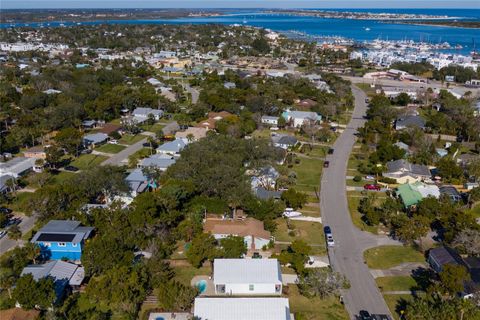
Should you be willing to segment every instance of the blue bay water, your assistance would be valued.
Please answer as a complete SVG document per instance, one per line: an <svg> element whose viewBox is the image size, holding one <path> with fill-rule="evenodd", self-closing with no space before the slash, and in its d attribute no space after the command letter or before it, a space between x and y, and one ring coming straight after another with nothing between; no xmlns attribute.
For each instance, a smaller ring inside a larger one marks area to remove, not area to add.
<svg viewBox="0 0 480 320"><path fill-rule="evenodd" d="M117 20L81 22L82 25L93 25L105 23L112 24L205 24L209 23L220 24L243 24L251 26L266 28L276 31L297 31L317 36L338 36L359 41L367 41L376 39L391 40L407 40L422 41L434 43L447 42L453 46L460 45L464 48L457 51L465 55L472 51L475 42L477 51L480 49L480 29L475 29L431 26L423 25L412 25L393 23L385 23L373 20L331 19L312 17L304 17L282 14L272 14L262 13L258 10L237 10L233 9L222 16L202 17L192 17L173 19L143 20ZM330 9L334 11L340 11L405 13L436 15L445 15L462 19L480 21L480 9ZM18 23L13 26L23 26L27 25L31 27L47 26L47 23ZM61 23L66 26L77 24L71 20ZM48 26L59 26L61 22L51 22ZM9 27L11 24L0 24L1 28Z"/></svg>

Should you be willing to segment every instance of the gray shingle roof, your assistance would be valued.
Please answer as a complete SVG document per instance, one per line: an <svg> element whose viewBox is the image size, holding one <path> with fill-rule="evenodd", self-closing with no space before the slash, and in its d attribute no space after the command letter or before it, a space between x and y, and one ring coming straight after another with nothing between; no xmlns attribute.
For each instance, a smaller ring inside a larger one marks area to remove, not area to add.
<svg viewBox="0 0 480 320"><path fill-rule="evenodd" d="M424 176L428 176L427 177L431 175L430 171L427 166L414 164L411 164L407 161L403 159L399 159L401 160L398 160L387 162L387 173L401 172L414 174L415 175Z"/></svg>
<svg viewBox="0 0 480 320"><path fill-rule="evenodd" d="M85 239L89 237L94 228L92 227L84 227L80 226L80 222L71 220L51 220L35 234L31 241L33 243L37 242L37 239L43 234L47 234L51 235L53 234L72 235L75 237L69 242L78 243Z"/></svg>
<svg viewBox="0 0 480 320"><path fill-rule="evenodd" d="M426 123L424 119L419 116L405 116L407 117L400 118L396 120L396 128L403 128L407 127L414 126L421 128L425 128Z"/></svg>

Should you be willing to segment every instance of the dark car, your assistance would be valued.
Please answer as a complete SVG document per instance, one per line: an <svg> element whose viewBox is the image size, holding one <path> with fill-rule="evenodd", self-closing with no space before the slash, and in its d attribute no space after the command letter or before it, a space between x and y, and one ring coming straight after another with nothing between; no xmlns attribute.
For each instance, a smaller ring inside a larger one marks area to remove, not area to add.
<svg viewBox="0 0 480 320"><path fill-rule="evenodd" d="M372 320L392 320L392 319L389 315L383 314L374 314L371 316Z"/></svg>
<svg viewBox="0 0 480 320"><path fill-rule="evenodd" d="M252 256L253 259L262 259L262 257L258 252L254 252Z"/></svg>
<svg viewBox="0 0 480 320"><path fill-rule="evenodd" d="M329 166L329 161L324 161L323 167L326 168L330 167Z"/></svg>
<svg viewBox="0 0 480 320"><path fill-rule="evenodd" d="M361 310L359 313L359 315L358 319L361 320L372 320L372 317L369 312L365 310Z"/></svg>
<svg viewBox="0 0 480 320"><path fill-rule="evenodd" d="M3 214L11 214L12 212L12 210L8 208L4 207L0 207L0 213Z"/></svg>
<svg viewBox="0 0 480 320"><path fill-rule="evenodd" d="M75 172L79 171L79 168L78 168L74 166L68 165L67 167L66 165L64 169L67 171Z"/></svg>
<svg viewBox="0 0 480 320"><path fill-rule="evenodd" d="M329 148L328 150L328 154L330 154L330 155L334 153L334 149L333 148Z"/></svg>
<svg viewBox="0 0 480 320"><path fill-rule="evenodd" d="M369 103L370 101L369 97L368 99L367 97L365 100L365 103Z"/></svg>
<svg viewBox="0 0 480 320"><path fill-rule="evenodd" d="M330 226L325 226L324 229L324 233L325 235L333 233L332 232Z"/></svg>

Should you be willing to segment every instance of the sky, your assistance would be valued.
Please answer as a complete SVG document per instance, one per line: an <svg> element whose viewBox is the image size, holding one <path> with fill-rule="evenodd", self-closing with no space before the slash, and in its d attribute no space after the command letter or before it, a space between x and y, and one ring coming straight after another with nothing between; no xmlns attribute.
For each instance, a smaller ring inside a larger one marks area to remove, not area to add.
<svg viewBox="0 0 480 320"><path fill-rule="evenodd" d="M255 1L249 0L244 1L232 0L177 0L175 1L155 0L48 0L0 0L0 9L54 8L259 8L257 7L266 8L459 8L473 8L480 9L480 0L460 0L456 1L448 0L322 0L318 1L304 0L259 0Z"/></svg>

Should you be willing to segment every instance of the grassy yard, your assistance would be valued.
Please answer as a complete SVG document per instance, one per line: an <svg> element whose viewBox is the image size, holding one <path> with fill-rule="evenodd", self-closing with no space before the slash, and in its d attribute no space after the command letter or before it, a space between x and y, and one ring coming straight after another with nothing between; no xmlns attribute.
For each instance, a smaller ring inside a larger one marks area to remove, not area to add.
<svg viewBox="0 0 480 320"><path fill-rule="evenodd" d="M413 289L417 287L416 281L410 276L393 276L391 277L380 277L375 279L379 288L382 292L389 291L408 291Z"/></svg>
<svg viewBox="0 0 480 320"><path fill-rule="evenodd" d="M126 134L122 136L122 137L119 141L120 144L125 144L130 145L138 142L147 137L143 135L130 135Z"/></svg>
<svg viewBox="0 0 480 320"><path fill-rule="evenodd" d="M15 196L11 202L12 203L7 204L7 207L13 210L13 211L24 212L26 211L26 208L29 200L33 194L28 192L23 192L25 193L17 193L16 198Z"/></svg>
<svg viewBox="0 0 480 320"><path fill-rule="evenodd" d="M479 204L470 210L468 211L476 217L474 218L480 218L480 204Z"/></svg>
<svg viewBox="0 0 480 320"><path fill-rule="evenodd" d="M175 279L185 285L190 286L190 283L193 277L197 275L211 275L212 270L210 266L206 267L195 268L191 266L177 266L173 268L175 272Z"/></svg>
<svg viewBox="0 0 480 320"><path fill-rule="evenodd" d="M411 301L414 297L411 295L405 295L385 294L383 296L387 305L389 308L394 318L394 319L399 320L400 318L400 310L404 310L407 302Z"/></svg>
<svg viewBox="0 0 480 320"><path fill-rule="evenodd" d="M101 146L95 149L95 150L99 152L115 154L125 149L126 147L121 145L111 144L105 144Z"/></svg>
<svg viewBox="0 0 480 320"><path fill-rule="evenodd" d="M108 159L108 157L99 155L88 154L84 154L79 157L69 164L76 167L82 170L84 170L92 167L98 165L107 159Z"/></svg>
<svg viewBox="0 0 480 320"><path fill-rule="evenodd" d="M303 158L299 158L300 162L299 164L294 164L291 169L296 173L297 177L297 186L310 188L310 191L312 191L314 187L318 187L320 183L320 179L322 171L323 165L322 160L305 158L301 157Z"/></svg>
<svg viewBox="0 0 480 320"><path fill-rule="evenodd" d="M294 229L294 235L292 236L289 234L286 222L286 219L281 218L276 220L277 224L277 229L274 233L274 236L277 241L286 242L291 242L295 240L303 240L309 244L313 245L312 250L314 254L326 254L325 243L325 238L323 232L323 227L320 223L316 222L300 221L292 221L290 222Z"/></svg>
<svg viewBox="0 0 480 320"><path fill-rule="evenodd" d="M364 257L366 261L369 268L374 269L388 269L407 262L418 262L420 263L425 262L425 258L421 253L410 247L404 246L381 246L369 249L364 252Z"/></svg>
<svg viewBox="0 0 480 320"><path fill-rule="evenodd" d="M362 219L362 214L358 211L358 207L361 199L360 195L362 194L359 192L351 191L353 192L347 192L347 198L349 209L353 224L360 229L364 231L370 232L376 234L378 233L378 227L376 226L371 226L365 223Z"/></svg>
<svg viewBox="0 0 480 320"><path fill-rule="evenodd" d="M312 150L310 150L307 148L305 148L305 154L309 156L315 157L319 157L323 158L327 155L329 147L323 146L314 146Z"/></svg>
<svg viewBox="0 0 480 320"><path fill-rule="evenodd" d="M300 319L313 320L338 320L349 319L348 315L343 305L339 303L338 299L335 297L325 299L315 298L307 298L301 295L296 285L288 285L288 297L291 311L294 313L296 318L300 318L298 315L304 316Z"/></svg>
<svg viewBox="0 0 480 320"><path fill-rule="evenodd" d="M76 174L72 172L60 171L59 173L52 175L52 184L58 184L63 182L69 179Z"/></svg>

